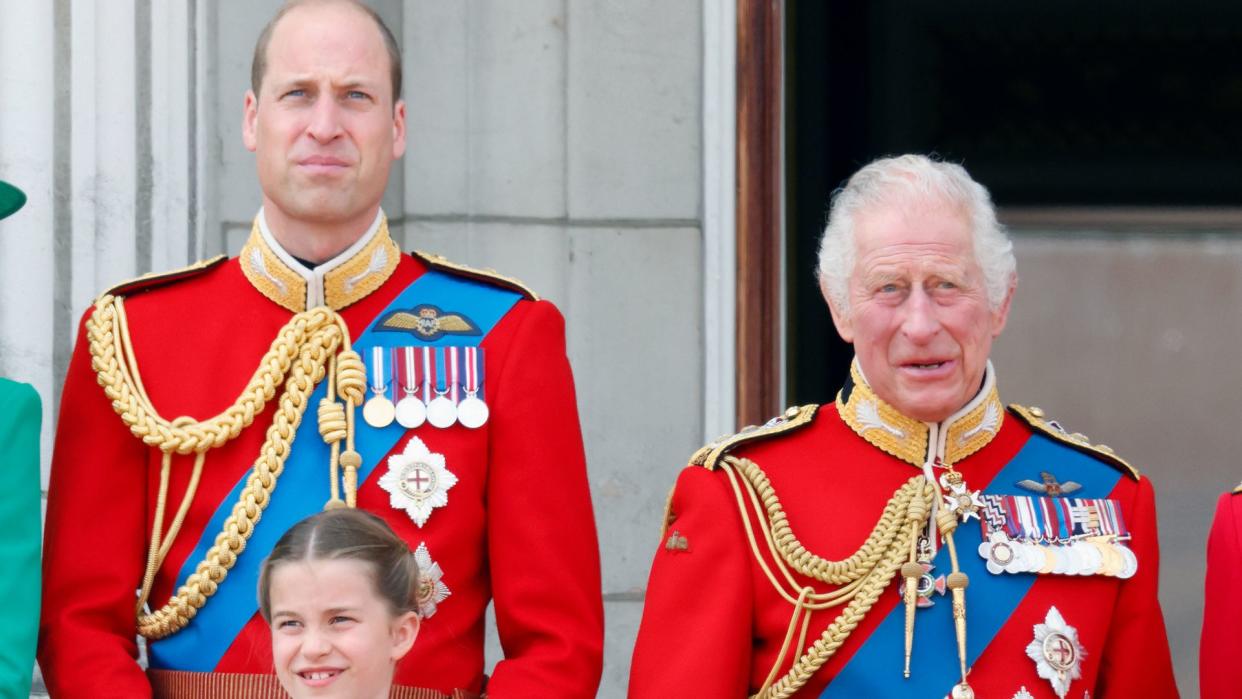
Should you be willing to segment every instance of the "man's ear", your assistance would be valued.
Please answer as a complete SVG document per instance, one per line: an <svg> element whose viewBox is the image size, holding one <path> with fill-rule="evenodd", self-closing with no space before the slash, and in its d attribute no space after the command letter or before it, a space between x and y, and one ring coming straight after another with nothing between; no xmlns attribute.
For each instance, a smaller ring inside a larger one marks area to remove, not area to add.
<svg viewBox="0 0 1242 699"><path fill-rule="evenodd" d="M1012 300L1016 290L1018 279L1016 272L1011 277L1005 296L999 305L992 313L992 337L995 338L999 336L1005 327L1010 309Z"/></svg>
<svg viewBox="0 0 1242 699"><path fill-rule="evenodd" d="M247 90L245 94L244 101L242 132L243 142L248 151L252 152L256 151L257 145L257 135L256 131L257 123L257 119L258 99L253 90Z"/></svg>
<svg viewBox="0 0 1242 699"><path fill-rule="evenodd" d="M853 331L851 319L848 313L837 307L828 291L825 281L821 277L820 286L821 293L827 304L835 327L839 335L846 343L853 343Z"/></svg>
<svg viewBox="0 0 1242 699"><path fill-rule="evenodd" d="M404 614L394 620L391 632L393 647L391 659L395 662L399 660L410 651L418 634L420 626L420 621L417 613L411 611Z"/></svg>
<svg viewBox="0 0 1242 699"><path fill-rule="evenodd" d="M406 148L406 112L404 100L398 100L394 107L393 140L393 160L398 159L402 157Z"/></svg>

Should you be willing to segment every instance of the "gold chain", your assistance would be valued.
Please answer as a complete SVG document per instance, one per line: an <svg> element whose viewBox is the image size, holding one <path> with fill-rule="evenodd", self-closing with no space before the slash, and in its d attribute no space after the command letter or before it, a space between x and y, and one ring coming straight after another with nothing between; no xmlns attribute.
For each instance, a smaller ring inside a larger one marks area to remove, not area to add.
<svg viewBox="0 0 1242 699"><path fill-rule="evenodd" d="M336 418L319 427L322 435L331 446L334 502L338 501L335 476L339 464L346 467L346 502L353 505L357 478L350 479L361 460L353 449L352 409L363 401L365 386L365 368L359 355L351 349L347 325L336 312L324 306L294 315L280 331L244 390L230 407L208 420L198 421L183 416L170 421L157 413L143 386L132 347L122 298L105 295L98 300L86 325L93 370L113 408L137 438L163 452L164 465L143 588L138 604L138 631L145 637L156 641L184 628L215 592L237 560L270 499L315 386L333 369L335 375L329 398L339 393L346 400L344 410L320 408L321 413L329 412ZM206 452L236 438L261 413L283 382L284 390L261 449L238 500L202 562L164 606L147 615L141 612L155 575L175 537L194 491ZM173 454L196 454L195 472L166 539L161 537L170 459ZM346 440L346 450L341 453L339 441Z"/></svg>

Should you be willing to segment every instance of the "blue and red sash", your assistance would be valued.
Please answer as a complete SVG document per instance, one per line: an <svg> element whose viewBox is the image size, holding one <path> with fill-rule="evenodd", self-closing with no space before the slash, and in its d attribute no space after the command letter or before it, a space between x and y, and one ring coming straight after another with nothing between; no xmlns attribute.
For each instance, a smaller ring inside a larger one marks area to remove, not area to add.
<svg viewBox="0 0 1242 699"><path fill-rule="evenodd" d="M904 655L904 606L896 605L821 693L821 699L843 699L861 697L899 696L911 699L942 699L960 679L951 603L918 610L910 679L902 678L902 659ZM1035 574L990 574L976 551L982 539L981 528L973 522L958 527L954 535L961 571L969 576L970 583L967 595L967 661L970 666L979 658L1037 580ZM1002 494L1012 492L1017 481L1028 478L1055 463L1057 474L1072 478L1084 487L1075 495L1085 498L1107 498L1122 476L1115 468L1036 433L983 490L983 494ZM947 571L950 566L947 549L942 548L933 562L937 570Z"/></svg>
<svg viewBox="0 0 1242 699"><path fill-rule="evenodd" d="M241 555L215 594L182 631L148 645L150 668L206 672L212 671L257 610L256 590L260 566L280 536L296 522L321 510L330 497L328 473L329 449L320 436L313 408L326 394L326 384L320 383L307 404L312 407L298 425L292 449L271 499ZM353 348L366 358L373 347L397 347L411 344L412 340L424 346L477 346L522 297L518 293L430 269L405 288L353 343ZM470 317L480 332L472 335L445 335L429 341L404 333L376 332L377 321L395 310L413 308L421 303L450 309ZM363 460L357 477L360 485L408 431L395 423L383 429L369 428L359 418L355 444ZM247 472L218 507L180 571L175 586L179 589L206 555L238 499L251 472Z"/></svg>

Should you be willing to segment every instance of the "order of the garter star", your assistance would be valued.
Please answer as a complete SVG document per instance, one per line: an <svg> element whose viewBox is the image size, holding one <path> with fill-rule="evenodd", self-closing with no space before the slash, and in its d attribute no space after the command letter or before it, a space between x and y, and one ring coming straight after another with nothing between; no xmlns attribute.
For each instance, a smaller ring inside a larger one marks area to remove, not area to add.
<svg viewBox="0 0 1242 699"><path fill-rule="evenodd" d="M457 483L458 478L446 468L444 455L432 453L418 437L411 437L402 453L388 457L388 471L379 479L379 485L389 493L391 507L405 510L418 527L423 527L435 508L446 505L448 501L448 490Z"/></svg>

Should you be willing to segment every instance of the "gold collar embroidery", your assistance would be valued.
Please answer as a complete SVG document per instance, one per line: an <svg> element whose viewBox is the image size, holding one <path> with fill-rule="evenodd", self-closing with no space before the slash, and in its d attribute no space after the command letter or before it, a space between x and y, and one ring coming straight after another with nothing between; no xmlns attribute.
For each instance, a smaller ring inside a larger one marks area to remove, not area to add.
<svg viewBox="0 0 1242 699"><path fill-rule="evenodd" d="M846 399L844 389L838 393L836 404L842 419L861 437L883 451L915 466L922 467L924 463L935 458L938 445L929 445L929 437L935 432L943 441L943 465L955 464L986 446L1000 430L1004 412L995 384L994 371L989 361L986 369L983 387L977 395L960 410L938 425L917 420L904 415L878 397L867 383L855 361L851 367L852 386Z"/></svg>
<svg viewBox="0 0 1242 699"><path fill-rule="evenodd" d="M401 255L400 249L390 237L386 219L381 211L369 231L348 249L312 270L308 269L283 250L267 229L260 210L252 228L252 232L239 257L242 271L254 287L274 302L294 312L301 312L317 306L327 306L335 310L340 310L362 299L380 287L395 271Z"/></svg>

